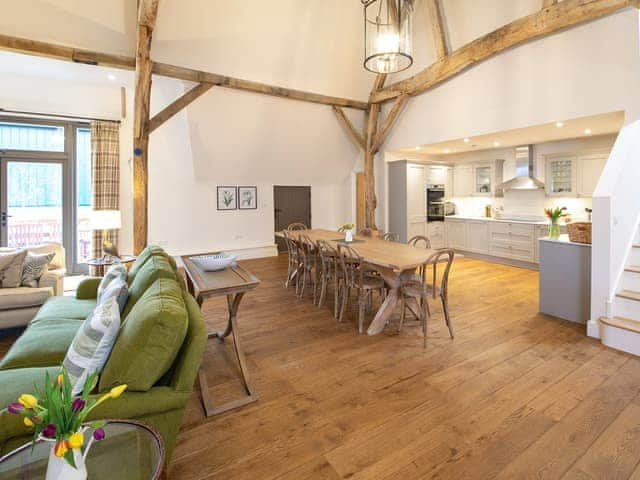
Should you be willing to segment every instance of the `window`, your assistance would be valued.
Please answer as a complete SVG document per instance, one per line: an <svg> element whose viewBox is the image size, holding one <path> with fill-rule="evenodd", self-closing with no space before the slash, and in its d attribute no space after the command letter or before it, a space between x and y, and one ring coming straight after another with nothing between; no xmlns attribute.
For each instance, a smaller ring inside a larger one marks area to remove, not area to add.
<svg viewBox="0 0 640 480"><path fill-rule="evenodd" d="M87 123L26 119L3 116L0 120L0 200L1 209L0 245L18 247L48 242L59 242L65 246L68 270L72 273L80 273L86 270L84 263L91 255L91 242L92 232L88 229L89 216L92 206L91 177L91 133Z"/></svg>

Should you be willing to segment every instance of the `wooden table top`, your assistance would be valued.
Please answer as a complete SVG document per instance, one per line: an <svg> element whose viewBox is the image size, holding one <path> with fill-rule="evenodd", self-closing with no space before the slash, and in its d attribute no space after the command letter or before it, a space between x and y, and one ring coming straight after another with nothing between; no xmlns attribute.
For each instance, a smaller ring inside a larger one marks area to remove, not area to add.
<svg viewBox="0 0 640 480"><path fill-rule="evenodd" d="M186 255L180 257L188 276L189 276L200 296L204 298L215 296L242 292L250 290L258 286L260 281L257 277L247 270L237 264L220 271L205 271L189 258L196 255Z"/></svg>
<svg viewBox="0 0 640 480"><path fill-rule="evenodd" d="M426 262L431 255L438 250L421 248L397 242L387 241L380 239L355 235L353 239L362 240L362 242L355 242L349 245L352 248L368 263L373 265L400 271L402 271L414 269ZM324 240L336 245L338 245L338 241L344 239L344 234L339 232L321 229L311 229L305 230L289 231L295 239L301 234L307 234L312 241ZM277 236L283 236L282 232L277 232Z"/></svg>

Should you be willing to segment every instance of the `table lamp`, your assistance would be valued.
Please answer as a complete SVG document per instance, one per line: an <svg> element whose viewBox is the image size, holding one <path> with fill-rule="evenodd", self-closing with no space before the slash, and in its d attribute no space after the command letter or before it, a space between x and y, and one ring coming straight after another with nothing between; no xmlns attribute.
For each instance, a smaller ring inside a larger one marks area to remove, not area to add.
<svg viewBox="0 0 640 480"><path fill-rule="evenodd" d="M119 210L94 210L91 212L89 225L91 230L102 230L103 232L102 236L103 240L102 250L104 257L118 257L118 251L116 246L108 239L108 230L121 229L121 215Z"/></svg>

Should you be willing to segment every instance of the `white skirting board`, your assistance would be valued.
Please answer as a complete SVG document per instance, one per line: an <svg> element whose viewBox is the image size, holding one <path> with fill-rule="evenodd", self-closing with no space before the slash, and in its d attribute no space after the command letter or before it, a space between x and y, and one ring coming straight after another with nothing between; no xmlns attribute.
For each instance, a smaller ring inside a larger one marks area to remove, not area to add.
<svg viewBox="0 0 640 480"><path fill-rule="evenodd" d="M238 260L243 260L259 258L271 257L279 255L278 254L277 244L274 244L265 246L248 248L233 250L223 250L227 253L231 254L236 255Z"/></svg>

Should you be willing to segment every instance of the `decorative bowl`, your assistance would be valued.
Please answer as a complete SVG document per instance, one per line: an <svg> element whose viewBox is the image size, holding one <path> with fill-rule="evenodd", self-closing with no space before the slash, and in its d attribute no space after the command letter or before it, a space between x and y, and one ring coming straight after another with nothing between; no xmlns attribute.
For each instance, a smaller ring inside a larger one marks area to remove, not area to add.
<svg viewBox="0 0 640 480"><path fill-rule="evenodd" d="M237 257L223 252L219 253L189 257L190 259L196 263L199 267L206 271L217 271L222 270L232 265L235 261Z"/></svg>

